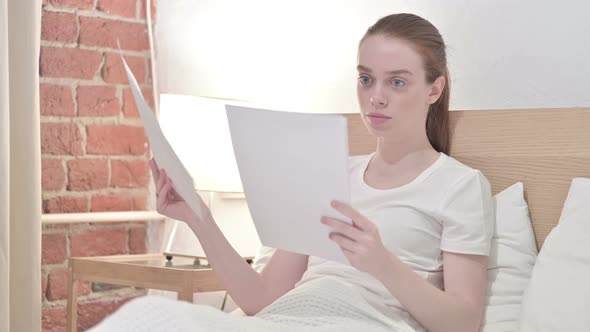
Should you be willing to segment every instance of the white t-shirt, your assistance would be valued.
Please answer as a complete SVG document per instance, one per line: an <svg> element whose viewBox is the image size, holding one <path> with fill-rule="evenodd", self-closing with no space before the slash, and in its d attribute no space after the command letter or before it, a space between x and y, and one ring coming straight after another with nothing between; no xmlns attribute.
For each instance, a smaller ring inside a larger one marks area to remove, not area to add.
<svg viewBox="0 0 590 332"><path fill-rule="evenodd" d="M385 247L414 269L414 271L438 288L443 290L443 251L468 254L489 255L494 222L493 205L489 181L480 172L465 165L453 158L441 153L439 158L410 183L393 189L382 190L373 188L364 182L364 173L373 154L350 158L351 188L351 205L371 221L376 224ZM310 256L307 270L296 287L318 278L327 277L335 277L358 287L371 305L387 315L402 315L421 331L419 324L415 322L383 284L370 275L347 265Z"/></svg>

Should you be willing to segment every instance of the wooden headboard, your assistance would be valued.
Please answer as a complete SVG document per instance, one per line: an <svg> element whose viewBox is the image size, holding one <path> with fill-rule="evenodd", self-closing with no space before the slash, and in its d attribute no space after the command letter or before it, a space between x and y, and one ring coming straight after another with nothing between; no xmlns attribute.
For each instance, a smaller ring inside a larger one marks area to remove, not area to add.
<svg viewBox="0 0 590 332"><path fill-rule="evenodd" d="M519 110L451 111L451 156L472 167L481 170L491 183L494 194L519 181L524 183L525 195L529 208L538 247L540 248L551 229L558 223L562 208L573 177L590 177L590 109L541 109ZM367 154L375 150L376 140L367 131L358 114L346 114L349 125L349 143L351 155Z"/></svg>

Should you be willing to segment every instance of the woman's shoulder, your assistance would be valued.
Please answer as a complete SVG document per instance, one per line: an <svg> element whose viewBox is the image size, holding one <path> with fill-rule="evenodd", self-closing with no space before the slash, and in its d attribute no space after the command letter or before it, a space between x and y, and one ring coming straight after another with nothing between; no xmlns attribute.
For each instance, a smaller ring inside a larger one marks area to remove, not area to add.
<svg viewBox="0 0 590 332"><path fill-rule="evenodd" d="M367 163L371 156L371 154L367 154L369 155L365 155L349 156L348 162L349 160L349 170L352 171L357 168L364 167L366 167Z"/></svg>
<svg viewBox="0 0 590 332"><path fill-rule="evenodd" d="M447 186L451 186L460 182L471 181L479 181L487 183L489 182L481 170L472 167L450 156L443 154L444 161L441 166L437 169L437 173L436 179L445 182Z"/></svg>

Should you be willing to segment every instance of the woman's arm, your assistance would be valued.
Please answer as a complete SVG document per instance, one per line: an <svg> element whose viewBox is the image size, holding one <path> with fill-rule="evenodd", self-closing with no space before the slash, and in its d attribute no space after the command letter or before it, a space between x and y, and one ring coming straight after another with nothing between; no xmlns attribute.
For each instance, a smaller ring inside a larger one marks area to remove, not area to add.
<svg viewBox="0 0 590 332"><path fill-rule="evenodd" d="M333 218L323 217L321 222L331 227L335 232L330 233L330 238L340 246L351 265L362 271L367 272L382 282L415 319L431 332L477 332L481 321L487 280L487 256L462 254L443 251L444 281L445 291L440 290L422 278L396 256L384 247L377 227L364 216L347 204L336 202L331 203L335 209L352 220L352 225Z"/></svg>
<svg viewBox="0 0 590 332"><path fill-rule="evenodd" d="M197 236L207 256L209 262L222 284L239 307L247 315L254 315L293 288L300 279L307 268L308 256L279 250L277 249L261 273L255 272L235 250L227 240L213 220L200 221L195 219L188 222L189 226Z"/></svg>
<svg viewBox="0 0 590 332"><path fill-rule="evenodd" d="M378 278L409 312L418 321L430 332L475 332L479 330L483 313L487 278L487 256L460 254L448 252L443 252L444 280L444 291L438 289L418 275L405 263L392 254L390 262Z"/></svg>
<svg viewBox="0 0 590 332"><path fill-rule="evenodd" d="M249 315L255 314L273 302L279 297L290 290L301 277L307 268L308 256L277 250L263 271L260 275L238 254L225 237L215 222L208 208L202 202L198 202L204 212L202 218L198 218L185 201L173 190L171 181L167 176L164 170L159 170L154 160L150 160L150 165L156 185L157 207L158 212L174 219L186 222L195 234L204 250L210 264L222 284L243 312Z"/></svg>

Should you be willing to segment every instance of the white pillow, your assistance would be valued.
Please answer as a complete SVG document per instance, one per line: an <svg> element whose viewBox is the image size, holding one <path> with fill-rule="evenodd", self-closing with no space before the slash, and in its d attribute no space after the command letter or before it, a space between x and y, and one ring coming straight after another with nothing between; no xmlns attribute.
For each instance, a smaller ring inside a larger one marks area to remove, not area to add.
<svg viewBox="0 0 590 332"><path fill-rule="evenodd" d="M522 313L520 322L521 332L567 331L572 332L590 331L590 317L589 313L590 301L590 179L576 178L572 182L562 213L559 223L547 237L541 250L523 299Z"/></svg>
<svg viewBox="0 0 590 332"><path fill-rule="evenodd" d="M481 328L481 332L502 332L517 331L523 293L529 281L537 255L537 249L527 204L524 197L523 184L519 182L499 193L494 196L495 206L495 231L492 241L488 267L488 281L485 310Z"/></svg>

